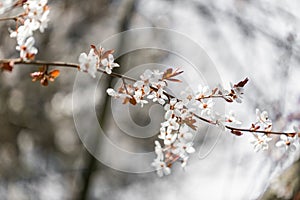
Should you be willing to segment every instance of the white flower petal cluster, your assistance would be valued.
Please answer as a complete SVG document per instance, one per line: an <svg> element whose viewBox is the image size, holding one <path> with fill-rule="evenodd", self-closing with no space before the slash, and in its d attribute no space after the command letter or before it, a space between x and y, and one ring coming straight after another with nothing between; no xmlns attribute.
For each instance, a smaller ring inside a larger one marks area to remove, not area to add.
<svg viewBox="0 0 300 200"><path fill-rule="evenodd" d="M165 95L164 88L166 86L166 82L161 81L163 73L157 70L152 71L148 69L140 76L140 80L136 81L133 85L135 87L135 91L133 96L138 104L141 104L142 107L149 102L145 98L152 100L153 102L157 102L162 105L164 105L167 99L169 98Z"/></svg>
<svg viewBox="0 0 300 200"><path fill-rule="evenodd" d="M212 99L207 99L209 100L201 100L200 103L199 107L201 111L201 116L210 117L211 119L214 114L213 110L214 106L215 103L214 103Z"/></svg>
<svg viewBox="0 0 300 200"><path fill-rule="evenodd" d="M158 102L159 104L164 105L166 101L167 99L168 101L168 97L164 94L164 91L162 87L160 88L156 91L152 91L147 97L148 99L152 99L153 102Z"/></svg>
<svg viewBox="0 0 300 200"><path fill-rule="evenodd" d="M181 166L185 167L187 163L190 154L194 153L195 151L192 140L193 140L193 135L190 126L194 125L193 117L182 101L178 101L177 99L173 98L163 107L166 111L165 116L165 121L161 124L160 133L158 137L159 139L163 140L164 148L165 149L164 153L164 157L168 158L167 162L167 166L171 165L174 161L181 161ZM156 170L161 170L160 168L156 168ZM156 153L159 158L159 155L156 151ZM153 161L156 163L156 160Z"/></svg>
<svg viewBox="0 0 300 200"><path fill-rule="evenodd" d="M120 65L114 62L114 57L112 54L113 50L111 50L105 51L105 49L101 47L98 50L93 44L88 55L85 53L81 53L78 60L80 64L80 69L82 72L86 72L92 76L94 78L96 77L96 73L98 69L103 68L103 69L107 74L111 74L114 67L120 67Z"/></svg>
<svg viewBox="0 0 300 200"><path fill-rule="evenodd" d="M276 144L277 147L281 148L285 148L285 150L289 152L294 152L297 148L298 143L299 145L299 138L297 134L296 134L292 137L287 136L283 134L281 136L280 134L280 139Z"/></svg>
<svg viewBox="0 0 300 200"><path fill-rule="evenodd" d="M198 99L201 99L210 95L210 90L208 86L204 86L200 85L198 87L198 91L196 95L197 100Z"/></svg>
<svg viewBox="0 0 300 200"><path fill-rule="evenodd" d="M98 56L95 54L94 49L91 49L88 55L85 53L81 53L79 57L80 70L88 73L94 78L96 77L97 67L98 60Z"/></svg>
<svg viewBox="0 0 300 200"><path fill-rule="evenodd" d="M199 84L197 92L194 99L197 100L198 104L198 108L200 108L200 112L201 116L206 117L210 118L208 119L213 119L215 116L214 108L215 102L210 98L208 97L211 95L211 91L209 87L208 86L204 86L200 85Z"/></svg>
<svg viewBox="0 0 300 200"><path fill-rule="evenodd" d="M242 122L237 119L234 112L233 111L229 111L229 114L227 115L225 115L225 121L235 125L237 125L237 126L242 124Z"/></svg>
<svg viewBox="0 0 300 200"><path fill-rule="evenodd" d="M24 58L28 59L27 58L29 59L33 57L37 54L38 50L34 47L35 39L32 37L30 37L25 40L24 44L20 45L19 44L16 48L16 50L20 51L20 57L26 59Z"/></svg>
<svg viewBox="0 0 300 200"><path fill-rule="evenodd" d="M114 98L121 98L125 99L126 98L130 98L131 96L130 95L118 92L111 88L108 88L106 91L108 95L113 97Z"/></svg>
<svg viewBox="0 0 300 200"><path fill-rule="evenodd" d="M253 137L250 141L250 144L251 142L254 146L254 150L255 152L259 152L261 150L267 150L269 146L268 142L269 142L273 139L271 138L266 135L254 135L254 139Z"/></svg>
<svg viewBox="0 0 300 200"><path fill-rule="evenodd" d="M0 14L2 14L6 12L7 10L13 6L13 0L1 0L0 3Z"/></svg>
<svg viewBox="0 0 300 200"><path fill-rule="evenodd" d="M36 48L32 46L35 42L33 35L34 31L39 30L43 33L46 27L47 29L48 25L49 19L48 17L50 12L47 5L47 0L29 0L24 3L23 8L25 10L25 14L21 16L24 18L24 23L20 26L14 31L11 32L10 37L12 38L16 38L18 44L16 48L20 53L20 57L24 60L29 60L34 58L34 56L39 52Z"/></svg>
<svg viewBox="0 0 300 200"><path fill-rule="evenodd" d="M257 124L261 125L264 129L271 130L272 126L272 121L269 119L267 111L263 111L262 113L259 109L256 109L256 118L257 116L256 123L254 124L258 125Z"/></svg>
<svg viewBox="0 0 300 200"><path fill-rule="evenodd" d="M168 120L175 117L179 117L181 114L181 110L182 112L183 106L184 106L182 101L178 101L176 98L172 98L174 99L171 99L169 103L164 106L164 108L166 111L165 115L165 119Z"/></svg>
<svg viewBox="0 0 300 200"><path fill-rule="evenodd" d="M33 31L38 30L38 29L43 33L46 27L47 29L48 25L49 19L48 17L50 12L47 6L47 1L49 0L27 0L26 3L24 3L23 7L27 14L28 20L29 18L33 28Z"/></svg>
<svg viewBox="0 0 300 200"><path fill-rule="evenodd" d="M133 96L136 101L136 103L140 104L142 108L145 105L143 104L148 104L148 101L144 99L145 97L149 92L149 90L145 90L144 88L139 88L141 89L136 90Z"/></svg>
<svg viewBox="0 0 300 200"><path fill-rule="evenodd" d="M169 175L171 173L171 169L170 168L164 160L164 154L163 149L158 141L155 141L155 152L157 156L154 160L151 165L155 168L156 171L158 176L161 177L165 175Z"/></svg>
<svg viewBox="0 0 300 200"><path fill-rule="evenodd" d="M140 104L142 108L144 105L149 103L148 99L154 101L152 102L157 102L162 105L166 104L168 97L165 92L163 88L167 85L166 84L162 79L163 74L164 73L157 70L152 71L148 69L140 76L140 80L138 80L132 84L133 85L129 84L124 85L120 88L121 90L117 93L112 93L111 87L108 94L116 98L122 98L126 101L123 102L128 102L128 99L130 99L129 103L136 104ZM127 94L125 95L120 95L122 94Z"/></svg>
<svg viewBox="0 0 300 200"><path fill-rule="evenodd" d="M105 68L105 70L107 74L111 74L113 69L113 68L118 67L120 67L120 65L114 62L114 58L112 54L109 54L107 58L102 59L101 62L102 66L106 67Z"/></svg>

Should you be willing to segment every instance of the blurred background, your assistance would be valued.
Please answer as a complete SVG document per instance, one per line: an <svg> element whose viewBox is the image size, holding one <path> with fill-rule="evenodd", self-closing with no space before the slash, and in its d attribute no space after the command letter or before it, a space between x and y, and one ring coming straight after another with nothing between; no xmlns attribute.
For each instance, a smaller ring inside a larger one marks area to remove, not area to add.
<svg viewBox="0 0 300 200"><path fill-rule="evenodd" d="M171 175L163 178L158 178L154 172L134 173L119 170L95 159L86 149L80 138L73 115L72 103L73 89L78 70L61 68L61 73L55 82L46 87L31 81L29 74L37 70L37 66L16 66L11 73L4 71L0 76L0 199L14 200L39 199L53 200L58 199L167 199L300 199L300 171L299 148L294 153L285 153L279 149L271 148L266 152L255 153L248 141L250 136L235 137L204 125L196 135L195 144L197 152L192 157L186 170L175 167ZM221 78L211 75L200 80L194 77L190 77L187 69L187 75L182 77L197 85L201 82L223 82L227 87L229 82L237 82L249 76L250 82L246 87L244 101L241 105L232 105L225 110L233 109L246 126L255 120L255 108L269 111L275 130L292 130L292 125L299 124L300 118L300 86L298 82L300 75L300 35L300 2L296 0L287 1L273 0L216 0L212 2L203 0L184 1L180 0L66 0L56 1L48 1L51 9L49 28L42 34L36 32L35 37L39 52L36 59L41 60L77 62L80 53L89 51L89 44L99 44L117 33L134 28L155 27L173 30L184 35L204 50L200 53L192 48L189 53L199 54L199 59L211 59L205 69L215 68ZM114 87L117 81L108 77L101 76L98 84L96 96L96 112L98 120L106 135L115 145L132 152L153 152L155 135L145 138L133 137L123 132L114 121L111 110L118 108L105 93L107 87ZM152 63L189 66L188 62L181 63L162 50L147 50L121 55L116 60L122 67L116 72L133 74L137 78L139 73L130 70L135 66ZM149 114L153 105L149 105L142 109L129 108L132 121L140 127L146 127L152 123L154 132L158 130L163 113L161 108L155 108L155 113ZM8 27L14 28L14 22L0 22L0 58L14 58L19 55L15 50L15 40L9 38ZM129 166L150 166L151 162L147 163L134 162L106 149L102 138L94 131L96 139L92 138L94 148L102 150L112 163ZM120 52L139 41L145 40L149 43L168 43L169 38L149 34L130 40L121 37L116 43L104 47L113 48ZM82 95L77 106L83 107L89 98L84 92L94 83L87 75L83 74L82 86L78 90ZM176 49L187 48L172 40L171 45ZM125 114L122 122L127 123ZM203 137L209 131L211 136ZM88 121L85 128L90 130Z"/></svg>

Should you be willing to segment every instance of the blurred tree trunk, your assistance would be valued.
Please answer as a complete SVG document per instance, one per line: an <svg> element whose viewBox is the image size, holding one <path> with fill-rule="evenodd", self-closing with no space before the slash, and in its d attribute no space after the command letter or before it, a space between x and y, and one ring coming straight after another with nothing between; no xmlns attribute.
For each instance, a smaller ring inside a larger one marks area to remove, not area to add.
<svg viewBox="0 0 300 200"><path fill-rule="evenodd" d="M93 176L93 173L96 169L99 170L99 166L97 169L97 166L98 162L93 155L91 155L87 152L88 161L87 166L87 170L85 174L84 173L83 184L83 189L79 198L80 199L84 200L85 199L90 199L89 196L89 190L91 185L91 181ZM125 31L128 30L131 22L132 16L134 15L135 9L135 5L136 1L134 0L128 0L122 5L126 8L124 8L124 12L120 14L119 32ZM103 102L104 100L103 106L101 109L101 114L98 119L101 125L101 127L105 127L105 123L107 110L109 102L109 98L105 96ZM106 81L107 85L103 85L103 87L108 87L111 85L112 79L111 77L106 77ZM124 44L124 42L122 38L117 49L121 49ZM115 71L121 74L125 72L123 68L119 68ZM122 59L118 59L118 63L122 66ZM95 144L96 148L100 144ZM98 143L98 140L94 140L97 141Z"/></svg>
<svg viewBox="0 0 300 200"><path fill-rule="evenodd" d="M287 169L272 183L264 194L261 199L264 200L281 200L285 199L292 200L300 200L300 159Z"/></svg>

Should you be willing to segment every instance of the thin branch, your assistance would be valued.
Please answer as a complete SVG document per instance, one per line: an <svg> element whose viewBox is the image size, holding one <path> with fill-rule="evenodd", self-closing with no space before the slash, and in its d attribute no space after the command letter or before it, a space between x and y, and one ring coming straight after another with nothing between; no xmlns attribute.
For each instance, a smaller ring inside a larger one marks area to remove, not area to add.
<svg viewBox="0 0 300 200"><path fill-rule="evenodd" d="M0 59L0 64L12 62L15 64L32 65L56 66L64 67L75 68L79 69L79 64L75 63L63 62L54 62L35 60L29 61L25 61L21 59L17 58L19 59ZM238 128L226 125L225 128L226 128L231 131L249 132L254 133L259 133L270 134L279 135L283 134L287 136L293 136L298 133L294 132L281 132L273 131L255 130L243 128ZM98 72L105 74L109 76L119 78L123 80L123 84L125 80L128 80L133 82L137 81L137 80L131 77L117 73L113 72L109 74L103 69L97 69ZM218 123L208 119L200 116L195 113L191 112L191 114L200 120L210 124L213 125L218 125ZM166 92L164 92L164 94L171 98L175 98L174 96ZM158 90L158 89L152 86L149 87L154 90ZM216 98L222 97L220 96L210 96ZM207 97L204 98L208 98L208 95ZM177 99L180 101L182 100Z"/></svg>
<svg viewBox="0 0 300 200"><path fill-rule="evenodd" d="M9 20L17 21L20 16L21 15L16 15L18 16L6 17L0 18L0 21L11 21Z"/></svg>
<svg viewBox="0 0 300 200"><path fill-rule="evenodd" d="M283 134L287 136L289 136L297 134L296 132L283 132L271 131L255 130L247 129L243 128L239 128L228 126L226 125L225 127L230 130L233 131L251 132L254 133L252 132L259 133L270 134L279 135Z"/></svg>
<svg viewBox="0 0 300 200"><path fill-rule="evenodd" d="M0 22L3 21L9 21L13 20L14 21L18 21L19 18L22 17L23 13L15 16L9 17L2 17L0 18Z"/></svg>
<svg viewBox="0 0 300 200"><path fill-rule="evenodd" d="M122 81L127 95L128 94L129 96L129 92L128 91L126 82L124 78L122 78Z"/></svg>

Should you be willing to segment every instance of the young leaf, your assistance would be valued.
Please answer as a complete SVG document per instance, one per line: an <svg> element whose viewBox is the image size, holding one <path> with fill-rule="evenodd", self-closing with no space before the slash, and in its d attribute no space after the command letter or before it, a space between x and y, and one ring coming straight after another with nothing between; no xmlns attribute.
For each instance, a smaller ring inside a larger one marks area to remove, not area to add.
<svg viewBox="0 0 300 200"><path fill-rule="evenodd" d="M10 71L11 72L13 68L14 63L12 60L11 62L1 63L0 62L0 67L1 71Z"/></svg>
<svg viewBox="0 0 300 200"><path fill-rule="evenodd" d="M53 82L55 79L56 78L59 76L60 72L59 70L52 70L49 74L49 80Z"/></svg>
<svg viewBox="0 0 300 200"><path fill-rule="evenodd" d="M250 79L246 78L244 80L239 82L240 83L235 84L234 87L244 87L248 81Z"/></svg>

